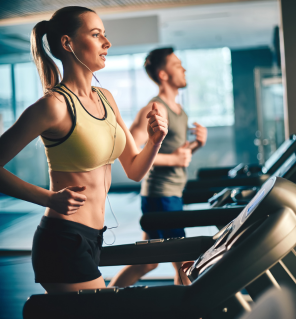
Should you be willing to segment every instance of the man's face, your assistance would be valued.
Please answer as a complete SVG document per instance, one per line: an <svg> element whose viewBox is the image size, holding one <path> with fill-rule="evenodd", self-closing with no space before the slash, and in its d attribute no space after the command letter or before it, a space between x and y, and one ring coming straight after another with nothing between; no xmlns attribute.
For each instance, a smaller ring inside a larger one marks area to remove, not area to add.
<svg viewBox="0 0 296 319"><path fill-rule="evenodd" d="M186 70L183 67L179 58L173 53L167 56L167 62L164 70L167 74L169 78L168 79L168 83L177 88L183 88L187 86L185 75Z"/></svg>

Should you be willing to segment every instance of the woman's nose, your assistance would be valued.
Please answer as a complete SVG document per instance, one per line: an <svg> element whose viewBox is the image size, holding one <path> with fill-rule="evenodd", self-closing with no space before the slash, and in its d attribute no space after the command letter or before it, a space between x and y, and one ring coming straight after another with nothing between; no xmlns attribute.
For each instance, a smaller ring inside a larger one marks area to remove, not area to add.
<svg viewBox="0 0 296 319"><path fill-rule="evenodd" d="M104 48L105 48L109 49L112 45L110 41L106 38L105 39Z"/></svg>

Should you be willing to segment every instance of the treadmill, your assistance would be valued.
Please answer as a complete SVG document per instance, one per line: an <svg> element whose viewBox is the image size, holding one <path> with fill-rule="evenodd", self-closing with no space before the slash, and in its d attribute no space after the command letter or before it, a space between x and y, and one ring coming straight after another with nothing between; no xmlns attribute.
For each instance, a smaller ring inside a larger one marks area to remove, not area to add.
<svg viewBox="0 0 296 319"><path fill-rule="evenodd" d="M214 225L220 227L225 225L235 218L257 193L259 188L257 187L238 187L234 188L225 188L219 193L210 198L208 201L211 205L211 207L207 209L176 211L170 212L170 219L167 218L167 212L154 212L147 214L141 216L140 223L141 227L145 231L161 229L168 229L203 226L210 226ZM273 177L282 177L296 184L296 155L294 152L278 169L273 175Z"/></svg>
<svg viewBox="0 0 296 319"><path fill-rule="evenodd" d="M279 288L284 285L296 290L296 184L278 177L271 177L261 188L251 201L232 222L217 233L213 245L200 254L193 244L192 251L195 256L195 260L185 272L192 282L189 286L173 286L112 288L89 290L83 290L71 293L32 295L26 302L23 309L23 319L43 318L68 319L92 319L100 317L116 318L120 317L148 319L178 318L186 316L193 316L197 318L224 318L233 319L244 312L252 312L251 305L240 292L244 288L254 303L265 290L271 287ZM134 251L129 250L131 262L126 264L141 263L147 263L142 253L144 247L151 246L154 251L161 251L164 245L174 246L176 242L185 242L187 239L176 239L158 243L154 242L143 245L133 244ZM122 265L121 256L127 256L126 247L131 245L121 245L121 253L114 258L108 260L108 251L115 247L104 247L102 251L102 264L115 265ZM177 259L177 251L169 260ZM178 250L181 255L183 250ZM162 258L161 253L157 255Z"/></svg>
<svg viewBox="0 0 296 319"><path fill-rule="evenodd" d="M187 183L183 192L183 200L184 204L197 203L205 202L215 193L219 192L226 187L253 186L261 187L267 179L277 171L280 167L290 156L290 155L296 151L296 135L293 134L286 140L266 162L264 166L254 172L245 168L245 165L241 164L234 168L228 171L228 175L216 178L201 178L194 180L189 180Z"/></svg>

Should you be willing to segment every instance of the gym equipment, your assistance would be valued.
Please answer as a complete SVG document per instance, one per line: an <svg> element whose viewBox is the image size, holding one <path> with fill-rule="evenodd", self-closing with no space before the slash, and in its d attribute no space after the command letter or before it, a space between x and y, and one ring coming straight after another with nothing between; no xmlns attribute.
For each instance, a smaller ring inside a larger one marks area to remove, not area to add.
<svg viewBox="0 0 296 319"><path fill-rule="evenodd" d="M195 318L215 318L219 315L223 314L225 318L235 318L241 310L251 311L250 305L243 297L240 292L244 287L255 302L259 295L269 286L278 287L284 283L295 290L296 276L296 252L294 248L296 244L296 185L284 179L277 177L273 177L266 182L251 201L232 222L216 234L216 243L204 253L199 256L187 272L193 282L190 286L183 286L135 287L85 290L75 293L40 295L32 295L24 305L23 313L24 319L46 318L55 318L72 319L81 318L90 319L105 316L112 318L119 316L125 316L131 318L179 318L183 316L194 314ZM165 245L166 242L150 243L138 245L144 247ZM133 262L138 263L136 256L133 256ZM109 261L101 259L107 265ZM123 252L126 245L121 246Z"/></svg>
<svg viewBox="0 0 296 319"><path fill-rule="evenodd" d="M203 209L187 211L178 211L170 212L169 219L167 213L168 212L155 212L143 215L140 220L141 227L145 231L161 229L169 229L191 227L217 225L215 226L225 225L235 218L245 206L255 195L258 191L259 187L239 187L237 188L226 188L219 193L210 198L208 201L211 205L211 207L207 209ZM296 156L294 152L281 166L273 175L275 177L281 177L293 182L296 182Z"/></svg>
<svg viewBox="0 0 296 319"><path fill-rule="evenodd" d="M266 162L264 166L259 169L251 169L248 165L240 164L234 168L228 171L228 176L220 176L217 178L208 178L200 177L197 179L188 181L183 192L183 200L184 204L206 202L214 194L219 192L226 187L251 186L261 187L266 180L279 169L284 162L296 151L296 135L292 134L277 150ZM219 172L222 169L218 169Z"/></svg>
<svg viewBox="0 0 296 319"><path fill-rule="evenodd" d="M273 153L263 166L256 164L247 164L241 163L234 167L207 168L202 168L198 170L197 177L199 179L204 179L221 177L228 178L234 178L240 176L250 176L262 173L271 175L281 166L281 162L279 160L283 153L287 153L286 157L282 160L285 160L295 149L294 142L296 138L296 135L292 134L289 139L282 143L278 149Z"/></svg>

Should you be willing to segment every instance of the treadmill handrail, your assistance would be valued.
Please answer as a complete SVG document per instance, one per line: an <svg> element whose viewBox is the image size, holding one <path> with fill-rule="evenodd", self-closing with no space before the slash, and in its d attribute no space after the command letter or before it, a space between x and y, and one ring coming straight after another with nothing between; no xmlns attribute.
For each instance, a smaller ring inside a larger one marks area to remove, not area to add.
<svg viewBox="0 0 296 319"><path fill-rule="evenodd" d="M296 136L295 134L291 134L289 138L290 139L285 140L279 147L270 157L265 163L263 167L262 168L262 173L272 175L286 160L291 155L296 151ZM289 140L291 144L286 148L282 154L282 156L276 160L275 160L277 155L280 151L281 154L281 148L285 148L284 144L288 142Z"/></svg>
<svg viewBox="0 0 296 319"><path fill-rule="evenodd" d="M213 245L214 241L211 236L201 236L197 237L177 239L171 239L160 242L154 243L138 244L131 244L111 246L103 247L102 249L99 266L133 265L142 264L153 263L176 262L182 262L185 260L195 260L199 255L203 253Z"/></svg>
<svg viewBox="0 0 296 319"><path fill-rule="evenodd" d="M225 225L237 217L240 212L246 207L244 206L233 206L235 207L219 208L213 208L198 210L193 210L173 211L169 212L169 219L168 216L168 212L154 212L148 213L143 215L140 220L140 224L143 230L148 230L169 229L191 227L206 226L221 225Z"/></svg>

